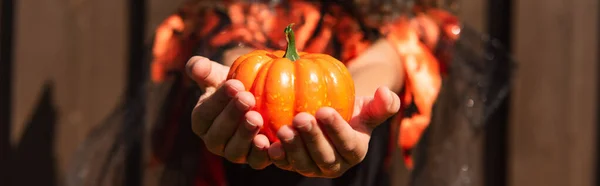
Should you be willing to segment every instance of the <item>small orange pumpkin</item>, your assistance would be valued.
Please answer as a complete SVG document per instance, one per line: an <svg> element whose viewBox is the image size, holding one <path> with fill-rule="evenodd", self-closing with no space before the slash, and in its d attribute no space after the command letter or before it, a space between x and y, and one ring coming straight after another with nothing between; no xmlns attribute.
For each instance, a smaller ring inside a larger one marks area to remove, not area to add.
<svg viewBox="0 0 600 186"><path fill-rule="evenodd" d="M235 60L230 69L227 79L238 79L244 84L245 88L255 96L256 104L253 109L261 114L264 121L264 125L260 132L268 137L271 142L278 141L276 133L283 125L291 125L293 118L297 113L306 112L314 115L319 108L326 107L331 107L338 111L345 120L349 121L353 113L355 97L355 88L351 75L342 62L327 54L298 52L295 45L295 38L292 28L292 23L284 31L288 43L286 51L279 50L272 52L264 50L256 50L242 56Z"/></svg>

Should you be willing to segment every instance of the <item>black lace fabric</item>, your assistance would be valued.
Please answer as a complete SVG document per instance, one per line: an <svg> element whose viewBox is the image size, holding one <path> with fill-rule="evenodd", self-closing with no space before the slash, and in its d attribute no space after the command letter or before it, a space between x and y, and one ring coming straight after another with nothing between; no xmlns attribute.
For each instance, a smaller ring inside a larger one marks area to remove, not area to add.
<svg viewBox="0 0 600 186"><path fill-rule="evenodd" d="M515 63L507 51L495 40L476 32L468 27L463 27L460 38L453 48L453 59L449 70L449 74L443 81L441 91L434 106L432 121L424 133L415 151L415 167L412 173L410 185L415 186L475 186L484 185L483 144L486 126L492 123L491 119L502 102L506 101L510 88L510 79Z"/></svg>

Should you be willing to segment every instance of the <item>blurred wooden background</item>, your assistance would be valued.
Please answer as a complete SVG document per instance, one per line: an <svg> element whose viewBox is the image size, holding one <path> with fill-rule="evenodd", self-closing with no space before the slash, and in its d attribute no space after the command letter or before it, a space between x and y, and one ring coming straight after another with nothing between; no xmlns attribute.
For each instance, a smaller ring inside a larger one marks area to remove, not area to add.
<svg viewBox="0 0 600 186"><path fill-rule="evenodd" d="M116 107L124 92L129 50L129 22L130 1L114 0L3 0L1 6L0 75L0 146L1 175L11 175L25 183L49 185L63 185L66 169L75 149L90 129L104 118ZM527 186L531 185L562 186L568 185L589 186L596 185L597 169L598 83L598 47L599 3L595 0L529 0L525 1L512 1L510 45L519 64L514 80L515 84L511 97L510 123L507 128L507 160L506 184L512 186ZM464 22L483 32L490 32L489 12L495 9L490 3L501 0L477 1L461 0L460 16ZM178 6L182 0L146 0L146 36L148 37L155 26ZM48 120L36 121L30 120L39 105L46 82L52 86L49 102L56 115ZM5 167L8 153L19 157L12 167Z"/></svg>

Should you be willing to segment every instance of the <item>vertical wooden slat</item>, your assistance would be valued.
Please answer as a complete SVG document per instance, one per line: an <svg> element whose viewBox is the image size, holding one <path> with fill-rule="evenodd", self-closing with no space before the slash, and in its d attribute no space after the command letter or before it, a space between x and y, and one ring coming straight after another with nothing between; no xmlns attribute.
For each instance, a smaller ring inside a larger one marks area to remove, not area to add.
<svg viewBox="0 0 600 186"><path fill-rule="evenodd" d="M21 135L28 127L24 125L30 116L39 96L40 90L44 82L51 80L55 87L54 98L58 111L58 118L54 143L54 154L49 155L55 158L57 166L58 185L63 185L64 172L73 158L73 152L86 136L89 130L99 123L115 108L123 92L125 68L127 57L127 1L117 0L85 0L75 1L53 0L22 0L17 2L17 13L15 43L15 57L14 92L12 141L14 145L20 145Z"/></svg>
<svg viewBox="0 0 600 186"><path fill-rule="evenodd" d="M520 67L516 72L515 87L513 94L509 147L509 185L514 186L538 185L551 186L564 186L568 185L587 186L594 185L596 153L595 147L596 125L597 74L598 52L598 0L574 0L570 1L552 0L529 0L527 1L516 1L514 51Z"/></svg>
<svg viewBox="0 0 600 186"><path fill-rule="evenodd" d="M0 185L9 185L10 159L11 148L10 141L10 134L12 119L12 101L13 59L13 36L14 0L4 0L0 2Z"/></svg>
<svg viewBox="0 0 600 186"><path fill-rule="evenodd" d="M596 99L596 108L597 106L596 113L596 152L598 155L600 148L600 110L597 105L600 105L600 91L596 91L597 94ZM595 181L595 185L600 185L600 156L596 155L596 164L595 174L594 174L596 177L594 181ZM600 65L596 65L596 88L600 87ZM596 26L599 30L600 24L600 14L597 14ZM600 35L597 39L598 46L600 46ZM597 50L597 54L600 55L600 47L598 47ZM600 56L596 61L600 62ZM600 9L600 4L598 4L598 9Z"/></svg>
<svg viewBox="0 0 600 186"><path fill-rule="evenodd" d="M600 105L600 91L596 91L596 145L596 170L595 168L596 173L594 174L596 177L595 181L595 185L600 185L600 156L598 155L600 148L600 110L597 105ZM596 65L596 88L600 88L600 65ZM600 55L600 36L598 36L597 41L597 48L596 52ZM597 14L596 27L596 28L600 27L600 14ZM597 60L599 63L600 61L600 56ZM600 4L598 4L598 9L600 9Z"/></svg>
<svg viewBox="0 0 600 186"><path fill-rule="evenodd" d="M142 155L143 149L142 147L145 117L145 112L146 90L144 85L147 83L148 61L145 61L145 49L144 45L146 25L146 0L131 0L128 5L129 11L129 44L129 56L127 70L127 84L125 92L126 98L126 104L140 104L135 107L144 108L132 118L125 117L123 130L128 131L128 135L135 139L127 145L127 153L125 161L125 181L124 185L131 186L142 186L142 161L143 163ZM137 127L128 127L128 125L135 124ZM132 121L126 121L132 119Z"/></svg>
<svg viewBox="0 0 600 186"><path fill-rule="evenodd" d="M484 176L486 186L506 186L507 162L507 142L510 101L510 92L509 95L505 98L497 109L490 117L486 123L484 149L483 159L484 163ZM487 27L489 32L489 36L496 41L501 43L502 48L492 47L488 47L488 53L499 55L503 52L511 52L512 16L512 0L488 0L487 11ZM495 75L499 78L494 78L495 82L491 82L497 84L512 82L510 79L500 79L505 75L496 73L506 73L505 68L512 68L512 61L498 61L507 59L497 56L492 60L498 64ZM504 76L510 78L510 75ZM495 46L490 44L489 46Z"/></svg>

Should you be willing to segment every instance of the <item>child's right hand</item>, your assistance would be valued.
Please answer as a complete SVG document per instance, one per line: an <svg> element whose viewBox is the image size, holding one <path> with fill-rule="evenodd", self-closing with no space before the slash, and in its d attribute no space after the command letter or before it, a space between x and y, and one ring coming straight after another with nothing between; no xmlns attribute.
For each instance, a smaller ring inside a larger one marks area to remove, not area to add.
<svg viewBox="0 0 600 186"><path fill-rule="evenodd" d="M263 124L262 116L257 112L249 110L255 105L255 98L250 92L246 91L243 84L237 80L226 80L229 68L204 57L197 56L191 58L186 65L186 69L191 78L207 91L201 96L192 113L192 129L204 142L208 150L213 153L226 158L228 160L235 163L248 163L253 169L263 169L271 164L267 151L270 146L268 138L264 135L258 133Z"/></svg>

